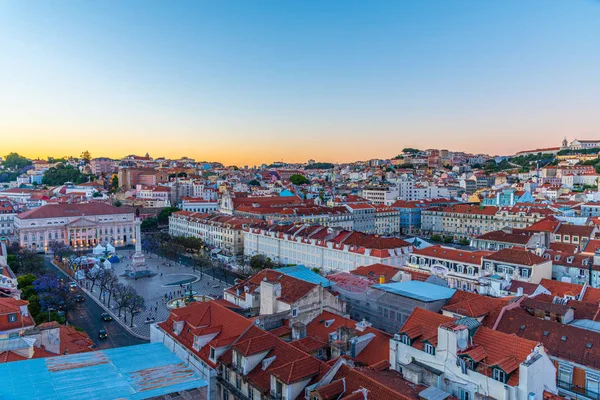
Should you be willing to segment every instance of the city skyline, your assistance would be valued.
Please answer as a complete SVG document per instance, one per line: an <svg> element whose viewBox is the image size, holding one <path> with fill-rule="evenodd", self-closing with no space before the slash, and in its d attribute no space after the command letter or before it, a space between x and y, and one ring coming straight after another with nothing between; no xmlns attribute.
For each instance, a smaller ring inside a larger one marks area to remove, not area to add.
<svg viewBox="0 0 600 400"><path fill-rule="evenodd" d="M336 162L393 157L405 147L434 148L504 155L535 148L558 146L565 135L569 139L597 139L600 115L595 109L600 91L599 2L582 0L572 1L481 2L435 0L394 2L260 2L260 7L241 1L214 3L179 2L177 9L163 2L62 2L1 2L0 21L4 29L0 44L6 52L0 71L0 125L3 153L14 151L29 157L76 155L86 149L96 156L120 157L134 153L170 157L183 156L238 165L256 165L273 161L302 162L311 159Z"/></svg>

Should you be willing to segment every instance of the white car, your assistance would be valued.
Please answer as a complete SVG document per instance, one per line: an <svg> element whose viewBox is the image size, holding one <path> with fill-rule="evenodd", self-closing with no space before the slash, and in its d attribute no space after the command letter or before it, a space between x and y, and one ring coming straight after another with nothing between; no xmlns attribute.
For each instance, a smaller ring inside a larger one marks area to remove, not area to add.
<svg viewBox="0 0 600 400"><path fill-rule="evenodd" d="M73 281L69 282L69 285L70 289L75 290L77 288L77 284Z"/></svg>

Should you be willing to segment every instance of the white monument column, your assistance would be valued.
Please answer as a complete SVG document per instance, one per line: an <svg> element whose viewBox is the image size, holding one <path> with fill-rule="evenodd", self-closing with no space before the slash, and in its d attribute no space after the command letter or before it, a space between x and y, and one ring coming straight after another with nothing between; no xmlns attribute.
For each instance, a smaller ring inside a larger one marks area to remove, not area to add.
<svg viewBox="0 0 600 400"><path fill-rule="evenodd" d="M141 222L140 218L136 217L134 221L136 237L135 238L135 252L132 258L132 272L145 269L145 257L142 251L141 246Z"/></svg>

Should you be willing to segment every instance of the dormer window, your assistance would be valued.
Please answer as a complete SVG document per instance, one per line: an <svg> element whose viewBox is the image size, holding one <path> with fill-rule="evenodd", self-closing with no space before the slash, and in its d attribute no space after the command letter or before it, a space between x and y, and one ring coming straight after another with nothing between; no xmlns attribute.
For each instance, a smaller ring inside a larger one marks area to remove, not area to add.
<svg viewBox="0 0 600 400"><path fill-rule="evenodd" d="M215 349L212 347L210 347L210 352L209 357L212 361L216 361L215 356Z"/></svg>
<svg viewBox="0 0 600 400"><path fill-rule="evenodd" d="M504 371L499 368L494 368L492 372L492 377L493 379L503 383L506 383L506 374Z"/></svg>
<svg viewBox="0 0 600 400"><path fill-rule="evenodd" d="M435 355L435 348L432 344L428 343L425 343L424 346L424 350L426 353L431 355Z"/></svg>
<svg viewBox="0 0 600 400"><path fill-rule="evenodd" d="M412 343L411 338L407 335L401 335L401 341L402 343L410 346Z"/></svg>

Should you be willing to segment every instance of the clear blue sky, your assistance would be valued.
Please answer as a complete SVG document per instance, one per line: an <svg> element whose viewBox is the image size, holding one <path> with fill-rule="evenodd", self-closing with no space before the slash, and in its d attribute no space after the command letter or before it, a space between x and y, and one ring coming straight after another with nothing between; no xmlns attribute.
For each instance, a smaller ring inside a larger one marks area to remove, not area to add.
<svg viewBox="0 0 600 400"><path fill-rule="evenodd" d="M29 156L74 155L87 148L94 156L118 156L149 151L152 156L187 156L244 165L276 160L301 161L311 158L330 162L393 157L404 147L439 148L503 154L530 148L557 146L563 138L600 138L600 1L590 0L536 0L254 1L160 1L138 0L66 1L0 0L0 139L0 152L18 151Z"/></svg>

